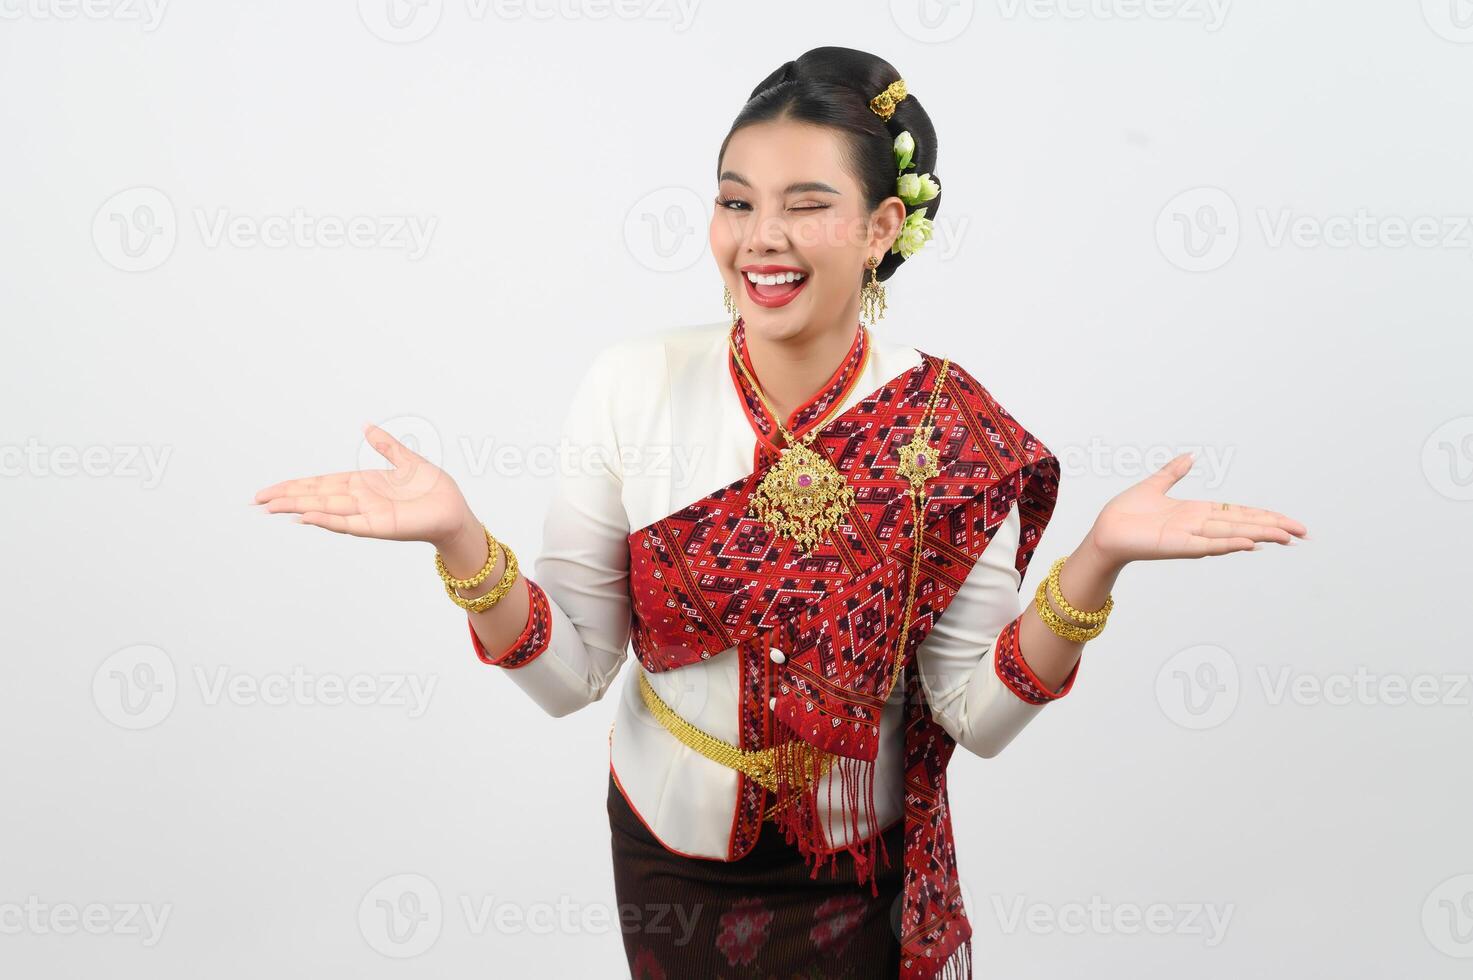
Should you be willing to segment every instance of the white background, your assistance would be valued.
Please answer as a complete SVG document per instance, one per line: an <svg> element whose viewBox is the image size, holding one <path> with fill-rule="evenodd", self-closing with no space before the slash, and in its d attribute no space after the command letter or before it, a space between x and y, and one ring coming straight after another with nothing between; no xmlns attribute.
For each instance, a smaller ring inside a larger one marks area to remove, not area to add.
<svg viewBox="0 0 1473 980"><path fill-rule="evenodd" d="M722 318L721 284L705 246L718 145L753 85L784 61L823 43L863 48L896 64L937 125L945 196L934 242L891 281L882 334L961 362L1064 461L1060 504L1022 593L1077 543L1108 498L1184 448L1200 456L1176 494L1273 507L1307 523L1311 539L1295 548L1127 568L1108 632L1088 647L1076 687L995 760L957 754L949 772L979 975L1012 978L1464 977L1473 963L1473 795L1466 764L1473 709L1464 602L1473 512L1473 390L1469 390L1473 13L1466 0L1246 3L1109 0L703 5L442 2L357 4L0 0L0 425L5 651L0 661L0 974L17 977L625 976L613 905L605 795L611 698L553 720L472 654L464 614L445 601L426 546L354 539L256 512L251 494L274 480L381 464L359 435L371 419L438 455L487 524L531 566L551 479L498 464L554 442L572 380L613 339ZM323 683L366 683L371 703L322 705ZM275 704L252 692L297 671L310 681ZM258 240L295 214L306 232L273 246ZM333 224L365 220L359 245L336 242ZM429 229L417 249L396 227ZM141 908L169 917L152 935Z"/></svg>

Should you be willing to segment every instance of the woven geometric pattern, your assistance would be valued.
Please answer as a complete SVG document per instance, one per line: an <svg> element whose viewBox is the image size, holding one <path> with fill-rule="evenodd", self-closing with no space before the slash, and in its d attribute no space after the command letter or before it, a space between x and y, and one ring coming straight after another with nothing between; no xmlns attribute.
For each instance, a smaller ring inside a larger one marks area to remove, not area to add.
<svg viewBox="0 0 1473 980"><path fill-rule="evenodd" d="M509 669L520 667L530 662L547 649L551 638L551 613L546 593L532 579L526 578L529 597L528 615L521 633L500 656L493 656L486 650L468 617L467 622L477 655L484 663Z"/></svg>
<svg viewBox="0 0 1473 980"><path fill-rule="evenodd" d="M994 665L996 673L1022 700L1035 705L1044 704L1065 696L1071 689L1078 670L1079 662L1075 663L1059 691L1053 691L1038 678L1021 655L1019 644L1020 619L1014 619L1004 628L996 643Z"/></svg>
<svg viewBox="0 0 1473 980"><path fill-rule="evenodd" d="M912 438L940 366L938 359L925 354L921 364L867 396L826 426L814 442L855 489L856 505L828 538L806 555L747 513L747 501L766 470L758 470L629 535L632 636L635 653L652 673L677 668L748 641L758 641L787 654L779 672L777 717L807 740L836 754L871 760L876 757L879 716L899 637L914 539L906 481L896 473L900 447ZM953 363L934 413L941 470L926 486L926 537L906 657L907 661L951 600L1016 501L1023 526L1014 565L1024 573L1052 510L1057 491L1057 461L1045 446L1008 415L966 371Z"/></svg>
<svg viewBox="0 0 1473 980"><path fill-rule="evenodd" d="M923 352L921 364L886 383L825 425L811 446L831 461L855 492L856 504L826 540L805 554L746 513L749 499L778 454L766 437L777 429L730 356L731 374L759 441L755 471L629 534L632 643L641 663L652 672L677 669L737 646L740 658L741 748L762 748L797 737L841 757L842 799L861 799L853 773L866 773L871 795L880 719L901 630L915 537L905 479L898 474L899 448L911 440L940 374L941 360ZM924 544L903 663L908 666L1016 502L1022 522L1014 565L1024 575L1057 501L1059 465L1055 456L996 402L969 372L952 363L935 407L933 446L940 460L940 473L925 485ZM904 717L905 885L901 917L903 978L970 974L970 927L960 898L945 772L956 742L933 718L914 669L902 674ZM768 793L760 784L739 773L738 808L732 836L732 858L741 857L757 838ZM862 339L818 398L796 414L815 424L826 414L814 405L842 398L862 361ZM847 845L856 860L873 868L873 839ZM816 845L799 833L800 849Z"/></svg>

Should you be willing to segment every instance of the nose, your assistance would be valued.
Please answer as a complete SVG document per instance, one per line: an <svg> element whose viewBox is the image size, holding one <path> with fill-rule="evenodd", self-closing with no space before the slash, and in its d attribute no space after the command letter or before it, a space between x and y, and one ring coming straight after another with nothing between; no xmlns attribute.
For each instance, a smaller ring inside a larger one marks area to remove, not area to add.
<svg viewBox="0 0 1473 980"><path fill-rule="evenodd" d="M746 251L758 254L763 254L786 251L788 247L788 236L782 221L758 209L754 216L755 220L749 222L745 240L743 244Z"/></svg>

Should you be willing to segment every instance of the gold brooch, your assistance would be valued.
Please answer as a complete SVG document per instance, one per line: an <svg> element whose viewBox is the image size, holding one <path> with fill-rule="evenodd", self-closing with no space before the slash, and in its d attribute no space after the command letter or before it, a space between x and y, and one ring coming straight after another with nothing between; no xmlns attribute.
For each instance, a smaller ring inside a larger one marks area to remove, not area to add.
<svg viewBox="0 0 1473 980"><path fill-rule="evenodd" d="M729 339L735 361L786 442L777 461L762 478L749 500L749 516L764 522L779 536L791 539L800 553L809 552L828 535L855 503L855 494L843 476L823 454L812 448L818 432L837 415L843 404L842 399L837 400L828 418L813 427L799 440L780 421L761 388L748 370L737 347L734 327ZM856 377L863 372L869 353L869 338L865 336L865 362L859 366Z"/></svg>
<svg viewBox="0 0 1473 980"><path fill-rule="evenodd" d="M938 453L930 447L929 442L934 423L934 414L939 395L949 370L949 358L946 358L938 373L927 407L909 442L899 449L900 460L896 473L909 482L918 499L922 498L925 483L940 473Z"/></svg>
<svg viewBox="0 0 1473 980"><path fill-rule="evenodd" d="M927 480L938 475L940 471L935 452L930 448L926 430L918 426L909 443L899 449L900 462L896 472L911 483L913 489L921 488Z"/></svg>
<svg viewBox="0 0 1473 980"><path fill-rule="evenodd" d="M753 494L749 504L751 516L768 523L778 535L791 538L800 552L806 552L823 539L855 503L855 494L845 479L826 458L802 442L784 447L777 463L768 470Z"/></svg>

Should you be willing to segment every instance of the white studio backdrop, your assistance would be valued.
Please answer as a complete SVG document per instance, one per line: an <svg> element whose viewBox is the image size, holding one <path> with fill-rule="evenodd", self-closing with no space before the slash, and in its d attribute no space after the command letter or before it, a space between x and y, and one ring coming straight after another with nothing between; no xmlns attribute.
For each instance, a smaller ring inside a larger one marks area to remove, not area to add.
<svg viewBox="0 0 1473 980"><path fill-rule="evenodd" d="M1112 628L1087 649L1076 688L995 759L955 756L950 787L979 975L1012 978L1464 978L1473 964L1473 794L1465 757L1473 722L1468 641L1460 622L1473 529L1473 426L1468 291L1473 282L1473 12L1464 1L1013 0L824 4L438 0L320 4L78 0L0 0L0 444L5 652L0 664L0 975L11 977L623 977L604 804L611 698L553 720L472 653L464 615L445 601L426 546L355 539L256 512L251 494L277 479L382 465L359 432L372 419L442 461L485 522L531 566L552 481L547 458L574 383L598 348L623 337L722 319L721 283L705 245L718 145L752 87L783 62L824 43L864 48L894 63L937 124L945 198L934 242L894 280L880 333L963 363L1064 461L1060 504L1023 589L1077 543L1107 499L1185 448L1199 460L1175 494L1269 506L1306 522L1310 541L1217 559L1132 566L1121 576Z"/></svg>

